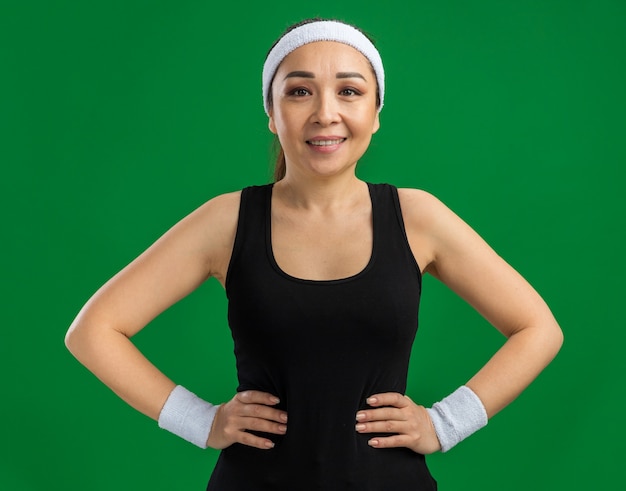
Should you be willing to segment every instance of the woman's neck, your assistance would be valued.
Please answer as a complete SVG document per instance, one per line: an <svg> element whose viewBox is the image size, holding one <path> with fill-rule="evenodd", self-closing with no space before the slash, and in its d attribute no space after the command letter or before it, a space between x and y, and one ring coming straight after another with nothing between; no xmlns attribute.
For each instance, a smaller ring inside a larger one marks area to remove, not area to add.
<svg viewBox="0 0 626 491"><path fill-rule="evenodd" d="M308 210L317 210L323 212L328 212L352 207L357 203L367 197L367 184L352 174L344 176L335 176L331 178L317 179L300 179L288 174L283 179L274 184L273 194L285 205L291 208L298 208Z"/></svg>

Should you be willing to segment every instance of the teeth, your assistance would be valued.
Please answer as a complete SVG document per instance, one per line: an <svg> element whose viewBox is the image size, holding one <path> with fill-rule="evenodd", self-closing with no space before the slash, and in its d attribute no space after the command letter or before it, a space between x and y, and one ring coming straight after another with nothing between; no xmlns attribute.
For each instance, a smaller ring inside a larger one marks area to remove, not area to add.
<svg viewBox="0 0 626 491"><path fill-rule="evenodd" d="M317 146L328 146L338 144L345 140L346 139L338 139L336 140L321 140L309 141L310 144Z"/></svg>

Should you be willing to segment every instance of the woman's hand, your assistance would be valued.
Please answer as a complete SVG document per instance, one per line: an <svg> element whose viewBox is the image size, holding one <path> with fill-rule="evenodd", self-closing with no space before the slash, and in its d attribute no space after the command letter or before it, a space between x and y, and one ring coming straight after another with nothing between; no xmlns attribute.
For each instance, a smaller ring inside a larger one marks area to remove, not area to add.
<svg viewBox="0 0 626 491"><path fill-rule="evenodd" d="M207 442L208 446L217 449L223 449L235 443L239 443L261 449L267 449L274 448L274 443L270 440L255 435L245 430L251 430L282 435L286 433L287 414L283 411L271 407L279 402L279 398L264 392L251 390L238 393L232 400L220 406L216 414Z"/></svg>
<svg viewBox="0 0 626 491"><path fill-rule="evenodd" d="M360 410L356 416L357 421L356 430L360 433L395 433L395 435L384 437L375 437L369 440L369 445L376 448L406 447L418 453L429 454L440 450L440 445L428 413L424 407L416 404L407 396L397 393L385 393L373 395L367 399L367 404L376 409Z"/></svg>

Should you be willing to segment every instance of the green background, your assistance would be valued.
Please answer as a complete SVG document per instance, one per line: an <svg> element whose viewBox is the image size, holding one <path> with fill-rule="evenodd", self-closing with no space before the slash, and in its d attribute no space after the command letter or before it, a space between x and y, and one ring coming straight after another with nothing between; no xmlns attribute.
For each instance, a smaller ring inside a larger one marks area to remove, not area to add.
<svg viewBox="0 0 626 491"><path fill-rule="evenodd" d="M213 195L268 181L271 138L261 104L260 71L266 50L288 24L313 15L336 17L357 24L374 35L385 62L388 89L380 129L358 171L363 179L430 190L464 218L541 292L565 331L565 345L556 360L517 401L491 421L489 426L449 453L432 455L428 462L442 490L576 490L621 488L624 432L624 320L624 276L626 125L626 2L618 0L560 1L422 1L298 2L118 1L4 1L0 5L0 195L2 215L2 319L0 358L2 376L0 490L203 490L218 452L199 449L157 428L156 423L129 408L73 359L62 343L67 327L89 295L178 220ZM222 288L212 280L158 318L135 338L143 351L172 378L215 403L231 398L237 385ZM500 335L442 285L427 277L407 392L416 400L430 405L468 379L503 341Z"/></svg>

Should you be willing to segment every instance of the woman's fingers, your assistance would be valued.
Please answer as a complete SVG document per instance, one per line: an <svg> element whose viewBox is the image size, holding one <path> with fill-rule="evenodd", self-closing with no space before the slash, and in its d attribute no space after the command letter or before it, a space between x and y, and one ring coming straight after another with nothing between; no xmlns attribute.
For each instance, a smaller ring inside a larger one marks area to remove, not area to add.
<svg viewBox="0 0 626 491"><path fill-rule="evenodd" d="M285 434L287 426L283 423L279 423L265 419L260 418L256 417L251 417L249 418L242 418L242 427L241 429L258 431L267 433L280 434Z"/></svg>
<svg viewBox="0 0 626 491"><path fill-rule="evenodd" d="M247 404L251 404L255 403L267 405L271 406L279 403L280 402L279 398L269 393L253 390L246 390L248 391L243 391L236 394L235 398L241 402Z"/></svg>
<svg viewBox="0 0 626 491"><path fill-rule="evenodd" d="M368 441L369 445L376 448L406 447L420 453L433 453L441 448L428 413L424 407L416 404L407 396L397 393L383 393L374 395L367 399L367 403L374 408L359 411L356 416L356 431L363 434L372 433L392 433L388 436L375 436Z"/></svg>
<svg viewBox="0 0 626 491"><path fill-rule="evenodd" d="M407 417L403 411L397 408L390 408L386 407L382 408L370 410L362 410L358 412L355 419L359 422L381 421L388 420L403 420Z"/></svg>
<svg viewBox="0 0 626 491"><path fill-rule="evenodd" d="M239 439L235 442L248 446L264 450L270 449L274 447L274 442L268 439L256 436L250 433L246 432L240 432Z"/></svg>
<svg viewBox="0 0 626 491"><path fill-rule="evenodd" d="M280 402L278 398L270 394L258 391L245 391L235 395L235 400L241 403L239 410L238 415L254 418L258 418L285 424L287 421L287 412L270 407Z"/></svg>
<svg viewBox="0 0 626 491"><path fill-rule="evenodd" d="M407 423L406 421L386 420L366 423L357 422L356 429L359 433L402 433L408 431Z"/></svg>
<svg viewBox="0 0 626 491"><path fill-rule="evenodd" d="M371 446L377 448L387 448L406 447L411 448L411 439L406 435L394 435L387 437L375 437L369 440L368 443Z"/></svg>
<svg viewBox="0 0 626 491"><path fill-rule="evenodd" d="M370 406L375 407L388 406L392 406L401 408L409 406L412 402L408 396L399 393L391 392L386 393L376 394L369 397L366 401Z"/></svg>
<svg viewBox="0 0 626 491"><path fill-rule="evenodd" d="M406 412L402 409L410 407L413 403L408 397L398 393L383 393L370 396L367 400L368 405L379 409L362 410L357 413L356 420L360 422L394 420L402 420L407 418Z"/></svg>
<svg viewBox="0 0 626 491"><path fill-rule="evenodd" d="M248 430L277 434L286 434L287 412L271 407L279 403L279 399L271 394L259 391L251 391L238 393L228 402L220 406L214 420L213 427L209 435L208 445L220 449L228 447L234 443L238 443L262 449L271 449L275 445L271 440L252 434Z"/></svg>
<svg viewBox="0 0 626 491"><path fill-rule="evenodd" d="M241 392L234 396L236 400L243 404L243 408L247 415L269 419L272 419L276 421L285 422L287 421L287 413L284 411L275 409L270 406L277 405L280 401L279 398L268 393L252 390Z"/></svg>

